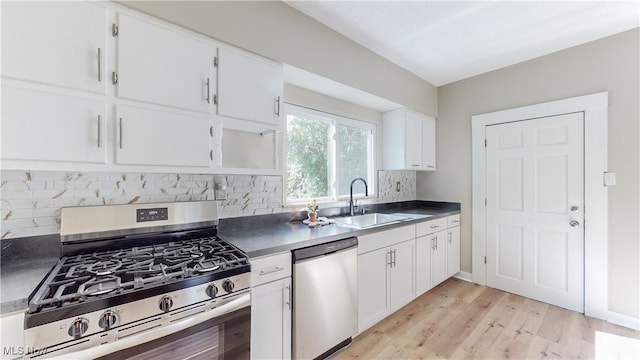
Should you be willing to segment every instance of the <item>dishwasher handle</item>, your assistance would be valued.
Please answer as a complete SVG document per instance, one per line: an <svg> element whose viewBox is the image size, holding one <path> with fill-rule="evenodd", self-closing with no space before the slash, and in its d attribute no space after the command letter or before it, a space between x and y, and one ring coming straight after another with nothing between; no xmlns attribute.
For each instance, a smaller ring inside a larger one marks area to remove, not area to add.
<svg viewBox="0 0 640 360"><path fill-rule="evenodd" d="M296 250L293 251L293 263L295 263L307 259L334 253L338 251L344 250L358 245L358 241L357 237L351 237L349 238L340 240L323 244L313 246Z"/></svg>

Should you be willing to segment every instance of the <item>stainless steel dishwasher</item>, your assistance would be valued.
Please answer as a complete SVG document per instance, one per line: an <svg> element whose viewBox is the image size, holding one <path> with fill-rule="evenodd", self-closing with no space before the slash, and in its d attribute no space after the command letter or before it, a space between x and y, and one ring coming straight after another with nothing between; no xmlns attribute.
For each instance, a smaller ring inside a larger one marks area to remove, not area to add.
<svg viewBox="0 0 640 360"><path fill-rule="evenodd" d="M293 251L293 358L298 359L324 359L351 343L352 337L357 331L357 237L350 238Z"/></svg>

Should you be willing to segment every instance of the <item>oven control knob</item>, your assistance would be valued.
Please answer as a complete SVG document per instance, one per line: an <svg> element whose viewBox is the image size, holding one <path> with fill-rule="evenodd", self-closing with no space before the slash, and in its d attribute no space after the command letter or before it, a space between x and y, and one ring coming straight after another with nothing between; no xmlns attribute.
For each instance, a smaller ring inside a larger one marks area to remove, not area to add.
<svg viewBox="0 0 640 360"><path fill-rule="evenodd" d="M159 307L162 311L167 312L170 310L173 305L173 301L171 297L167 295L166 295L162 297L159 304Z"/></svg>
<svg viewBox="0 0 640 360"><path fill-rule="evenodd" d="M223 282L222 286L224 290L228 293L230 293L232 292L234 288L234 284L231 280L227 279Z"/></svg>
<svg viewBox="0 0 640 360"><path fill-rule="evenodd" d="M213 283L206 288L206 293L209 297L214 298L215 298L218 292L218 289Z"/></svg>
<svg viewBox="0 0 640 360"><path fill-rule="evenodd" d="M98 324L102 329L107 330L114 326L117 321L117 317L116 313L110 310L104 312L101 316L99 321Z"/></svg>
<svg viewBox="0 0 640 360"><path fill-rule="evenodd" d="M69 326L68 335L76 339L81 337L87 330L89 325L89 321L86 319L82 318L78 318L72 322L70 328Z"/></svg>

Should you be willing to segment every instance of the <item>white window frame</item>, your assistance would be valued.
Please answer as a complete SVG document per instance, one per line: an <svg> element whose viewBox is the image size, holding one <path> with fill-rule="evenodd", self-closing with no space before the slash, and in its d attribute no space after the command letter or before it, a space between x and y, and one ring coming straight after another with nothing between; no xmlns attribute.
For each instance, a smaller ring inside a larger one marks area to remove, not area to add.
<svg viewBox="0 0 640 360"><path fill-rule="evenodd" d="M311 200L315 199L318 203L324 203L335 202L349 199L349 195L343 195L339 196L337 193L337 170L336 151L337 147L336 134L336 125L340 125L364 129L370 132L367 147L367 151L369 155L367 167L368 168L367 181L369 198L375 197L376 191L375 181L376 137L377 127L375 123L353 119L288 103L284 103L284 107L283 126L284 130L283 143L283 203L286 205L292 205L305 204ZM287 194L287 151L288 147L287 120L287 115L294 115L302 117L311 117L322 121L326 121L330 123L330 142L328 152L328 177L329 195L324 197L304 199L288 199ZM366 197L363 193L354 194L354 199Z"/></svg>

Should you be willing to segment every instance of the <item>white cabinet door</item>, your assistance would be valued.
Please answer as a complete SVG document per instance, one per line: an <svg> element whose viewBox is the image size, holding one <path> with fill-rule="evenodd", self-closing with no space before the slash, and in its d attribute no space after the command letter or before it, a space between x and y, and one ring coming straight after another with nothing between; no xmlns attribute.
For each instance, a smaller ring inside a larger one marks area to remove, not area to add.
<svg viewBox="0 0 640 360"><path fill-rule="evenodd" d="M406 124L405 127L405 165L406 169L420 170L423 168L422 149L422 118L419 114L407 111L405 117Z"/></svg>
<svg viewBox="0 0 640 360"><path fill-rule="evenodd" d="M410 240L395 245L390 248L391 254L391 265L389 269L390 276L389 286L390 308L391 312L393 312L410 302L415 298L414 283L414 240Z"/></svg>
<svg viewBox="0 0 640 360"><path fill-rule="evenodd" d="M17 1L13 2L2 2L2 76L63 87L101 93L105 93L105 61L107 30L107 10L102 6L87 2L38 2Z"/></svg>
<svg viewBox="0 0 640 360"><path fill-rule="evenodd" d="M389 249L385 247L381 249L375 250L358 256L358 331L361 332L373 325L387 316L389 312L388 297L388 287L389 279L387 271L389 259Z"/></svg>
<svg viewBox="0 0 640 360"><path fill-rule="evenodd" d="M217 105L217 113L222 116L265 123L279 126L280 121L279 117L282 99L283 83L283 72L281 64L225 48L218 48L218 69L217 80L218 84Z"/></svg>
<svg viewBox="0 0 640 360"><path fill-rule="evenodd" d="M418 296L431 289L432 288L431 277L431 252L432 236L429 235L416 238L416 295Z"/></svg>
<svg viewBox="0 0 640 360"><path fill-rule="evenodd" d="M443 230L428 236L431 240L432 249L431 256L432 269L431 273L432 277L432 285L435 286L447 279L447 230Z"/></svg>
<svg viewBox="0 0 640 360"><path fill-rule="evenodd" d="M283 279L257 286L252 289L251 330L251 359L291 359L291 308L290 304L291 290L291 278L288 277Z"/></svg>
<svg viewBox="0 0 640 360"><path fill-rule="evenodd" d="M422 116L422 150L423 148L422 157L422 169L425 170L432 171L436 170L436 119L426 116Z"/></svg>
<svg viewBox="0 0 640 360"><path fill-rule="evenodd" d="M119 29L117 39L118 43L117 82L117 97L204 112L210 112L215 81L211 78L213 65L213 48L208 44L161 26L123 14L119 14L118 21Z"/></svg>
<svg viewBox="0 0 640 360"><path fill-rule="evenodd" d="M447 230L447 277L451 277L460 271L460 227L454 227Z"/></svg>
<svg viewBox="0 0 640 360"><path fill-rule="evenodd" d="M10 160L34 160L97 163L106 163L106 104L101 101L53 94L45 92L4 85L2 89L2 158Z"/></svg>
<svg viewBox="0 0 640 360"><path fill-rule="evenodd" d="M126 106L117 106L117 126L118 140L116 146L116 163L121 164L206 167L210 167L210 122L207 116L193 116Z"/></svg>
<svg viewBox="0 0 640 360"><path fill-rule="evenodd" d="M391 169L423 170L432 171L436 169L436 145L435 141L436 133L435 119L403 108L390 111L383 114L383 160L385 169Z"/></svg>
<svg viewBox="0 0 640 360"><path fill-rule="evenodd" d="M24 344L24 324L25 312L22 311L2 315L0 319L0 337L2 340L2 359L12 359L23 358Z"/></svg>

